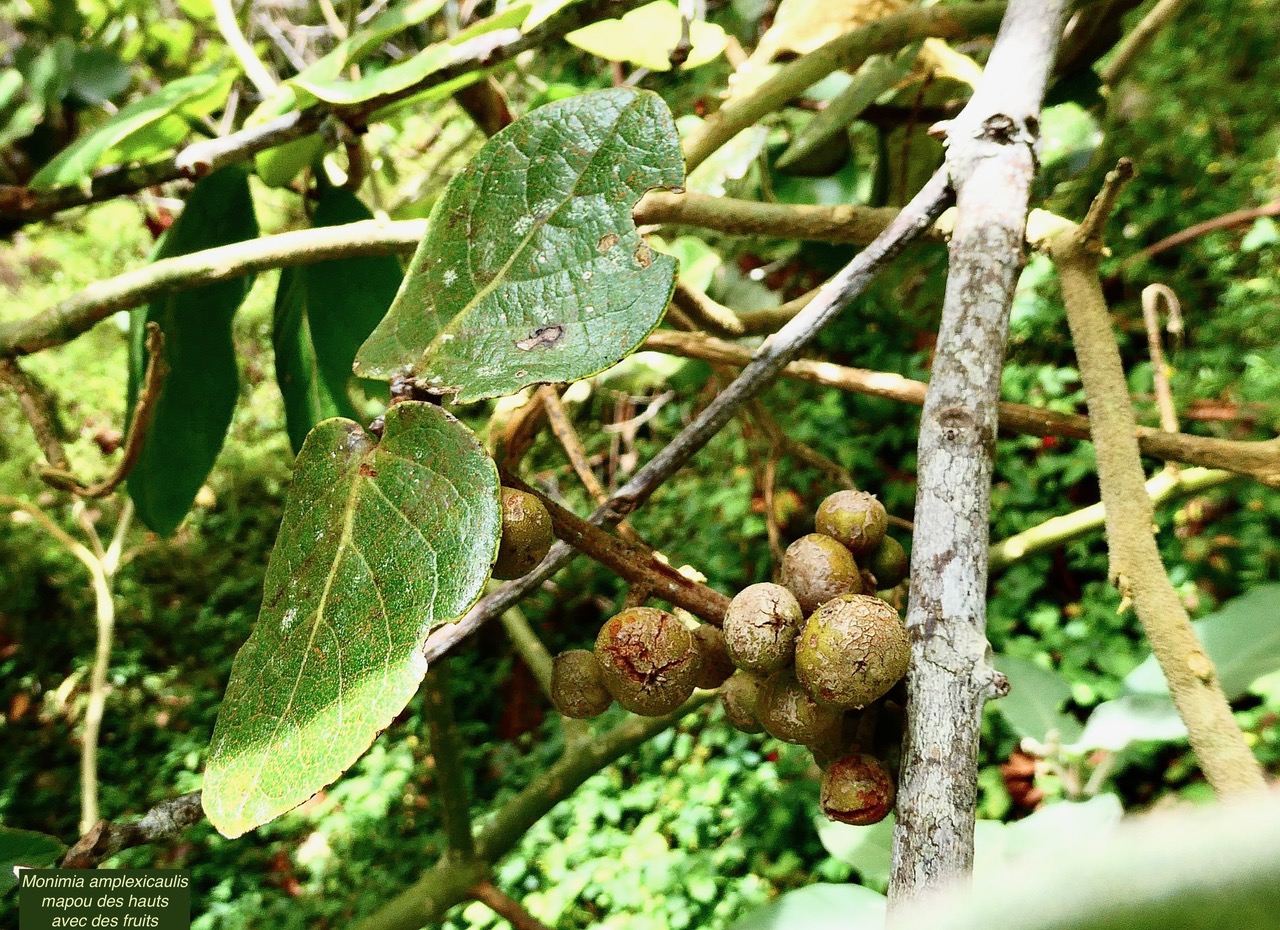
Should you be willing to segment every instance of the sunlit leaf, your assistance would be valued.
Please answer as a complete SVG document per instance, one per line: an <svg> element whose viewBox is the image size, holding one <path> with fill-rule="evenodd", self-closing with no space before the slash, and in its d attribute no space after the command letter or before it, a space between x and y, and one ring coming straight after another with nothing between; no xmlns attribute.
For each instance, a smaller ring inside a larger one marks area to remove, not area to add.
<svg viewBox="0 0 1280 930"><path fill-rule="evenodd" d="M630 211L646 189L677 186L683 180L682 161L669 111L656 94L616 88L548 104L494 136L446 189L391 312L358 353L357 370L361 375L387 379L407 373L428 390L457 393L462 402L513 393L534 383L572 381L598 373L633 351L660 320L674 285L675 260L653 252L636 230Z"/></svg>
<svg viewBox="0 0 1280 930"><path fill-rule="evenodd" d="M237 656L213 736L203 790L203 807L218 831L235 837L297 806L343 773L391 722L414 694L427 667L421 651L429 631L460 616L480 594L496 554L500 531L497 473L493 462L467 428L434 404L407 402L389 408L380 441L351 420L327 419L313 430L299 453L278 539L268 565L261 612L251 637Z"/></svg>
<svg viewBox="0 0 1280 930"><path fill-rule="evenodd" d="M682 37L682 18L677 5L669 0L656 0L617 19L601 20L570 33L565 37L568 42L592 54L610 61L627 62L656 71L672 70L670 56ZM709 63L719 57L726 45L727 39L724 31L719 25L696 19L689 26L690 50L681 68L687 70Z"/></svg>
<svg viewBox="0 0 1280 930"><path fill-rule="evenodd" d="M1050 731L1055 731L1063 742L1072 742L1080 736L1081 726L1075 718L1063 712L1062 708L1071 695L1071 684L1061 675L1018 656L1000 655L995 658L995 666L1009 680L1010 692L992 704L1019 735L1043 742Z"/></svg>
<svg viewBox="0 0 1280 930"><path fill-rule="evenodd" d="M146 322L157 322L165 338L164 353L169 369L139 458L129 477L127 487L142 522L160 535L168 535L182 522L219 454L237 402L238 372L232 336L232 319L252 283L251 275L164 296L149 304L145 312L133 314L129 380L130 410L147 364L142 342ZM182 213L161 242L154 257L158 260L255 238L258 230L245 171L232 165L203 178L191 192Z"/></svg>

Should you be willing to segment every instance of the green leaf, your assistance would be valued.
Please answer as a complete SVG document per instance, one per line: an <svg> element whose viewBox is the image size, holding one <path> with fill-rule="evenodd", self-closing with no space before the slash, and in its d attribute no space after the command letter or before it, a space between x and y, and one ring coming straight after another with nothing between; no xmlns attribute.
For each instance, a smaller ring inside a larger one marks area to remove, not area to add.
<svg viewBox="0 0 1280 930"><path fill-rule="evenodd" d="M899 83L912 69L922 43L916 43L899 53L896 57L874 56L866 62L848 86L808 123L777 161L777 168L785 170L811 156L839 134L844 132L876 99Z"/></svg>
<svg viewBox="0 0 1280 930"><path fill-rule="evenodd" d="M33 868L44 868L54 865L66 851L67 847L58 839L41 833L0 826L0 896L16 886L15 869L20 867Z"/></svg>
<svg viewBox="0 0 1280 930"><path fill-rule="evenodd" d="M566 41L587 52L610 61L627 62L656 71L672 70L670 55L682 36L682 19L677 5L669 0L656 0L621 17L595 22L566 35ZM682 71L695 68L715 60L724 50L727 40L724 30L718 25L698 19L691 22L689 32L691 46L687 60L681 65Z"/></svg>
<svg viewBox="0 0 1280 930"><path fill-rule="evenodd" d="M219 454L238 396L238 374L232 335L232 318L251 286L252 277L243 277L161 297L149 304L145 312L133 314L129 386L131 410L146 366L143 338L146 322L157 322L165 338L164 353L169 369L140 456L128 480L128 491L144 524L161 535L168 535L180 524ZM214 172L195 185L182 212L155 252L156 260L256 238L258 231L245 170L232 166Z"/></svg>
<svg viewBox="0 0 1280 930"><path fill-rule="evenodd" d="M359 419L348 395L355 353L386 313L402 280L402 269L394 256L371 256L344 259L283 269L277 291L273 337L277 380L284 398L288 431L295 452L300 449L309 430L322 420L337 416ZM314 228L371 219L373 215L352 192L325 184L320 191L312 221Z"/></svg>
<svg viewBox="0 0 1280 930"><path fill-rule="evenodd" d="M1280 584L1265 584L1254 587L1244 594L1225 603L1219 610L1196 621L1193 625L1205 651L1215 664L1223 689L1231 701L1243 696L1257 678L1280 669L1280 624L1276 621L1280 612ZM1153 655L1146 659L1124 679L1125 690L1137 694L1168 694L1167 684Z"/></svg>
<svg viewBox="0 0 1280 930"><path fill-rule="evenodd" d="M77 49L73 58L69 78L69 92L82 103L91 106L100 106L104 101L112 100L127 90L132 80L130 69L113 51L101 46L95 46L85 49Z"/></svg>
<svg viewBox="0 0 1280 930"><path fill-rule="evenodd" d="M891 870L894 819L892 815L878 823L868 826L855 826L832 821L822 816L814 818L821 843L830 855L856 869L864 885L879 891L886 889Z"/></svg>
<svg viewBox="0 0 1280 930"><path fill-rule="evenodd" d="M633 225L632 206L646 190L682 184L682 160L671 115L660 98L649 92L615 88L546 105L494 136L447 187L390 313L357 354L357 373L386 380L407 372L429 391L458 394L460 403L513 393L530 384L577 380L598 373L632 352L658 323L670 297L675 280L676 260L653 252Z"/></svg>
<svg viewBox="0 0 1280 930"><path fill-rule="evenodd" d="M169 115L180 112L191 115L203 115L217 108L224 100L235 75L233 69L225 68L177 79L157 91L124 107L102 125L76 140L47 164L31 179L30 187L40 190L86 182L107 152L115 148L127 160L133 157L126 142L136 133Z"/></svg>
<svg viewBox="0 0 1280 930"><path fill-rule="evenodd" d="M884 896L868 888L856 885L817 883L784 894L776 900L732 925L732 930L850 930L878 930L885 926L886 900Z"/></svg>
<svg viewBox="0 0 1280 930"><path fill-rule="evenodd" d="M303 72L291 79L291 83L320 100L336 105L351 106L379 97L406 90L455 61L480 49L506 43L513 38L507 31L516 33L529 11L529 4L514 5L501 13L478 22L448 41L432 45L405 61L379 70L373 70L356 80L341 80L338 72L328 74Z"/></svg>
<svg viewBox="0 0 1280 930"><path fill-rule="evenodd" d="M203 791L203 806L215 828L228 837L238 836L297 806L343 773L406 706L426 670L421 648L432 629L459 617L478 597L497 552L500 526L497 470L469 429L434 404L404 402L388 409L380 442L351 420L333 419L316 426L299 453L279 535L268 565L261 613L251 637L238 654L213 735Z"/></svg>
<svg viewBox="0 0 1280 930"><path fill-rule="evenodd" d="M1099 749L1118 752L1137 742L1155 741L1161 742L1185 739L1187 732L1172 701L1167 695L1135 694L1102 703L1094 709L1086 723L1081 737L1066 748L1075 753L1084 753Z"/></svg>
<svg viewBox="0 0 1280 930"><path fill-rule="evenodd" d="M1010 682L1010 693L993 704L1018 735L1043 742L1050 731L1056 731L1063 742L1072 742L1080 736L1081 726L1075 718L1062 712L1062 707L1071 696L1071 683L1056 672L1023 658L1007 655L1000 655L995 658L995 666Z"/></svg>

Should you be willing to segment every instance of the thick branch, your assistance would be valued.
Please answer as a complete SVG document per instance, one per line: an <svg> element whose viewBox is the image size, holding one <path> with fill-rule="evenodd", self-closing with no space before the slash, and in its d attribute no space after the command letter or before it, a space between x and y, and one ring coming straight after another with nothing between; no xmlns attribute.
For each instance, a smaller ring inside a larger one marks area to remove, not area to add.
<svg viewBox="0 0 1280 930"><path fill-rule="evenodd" d="M1188 731L1190 743L1210 784L1221 796L1264 788L1261 770L1236 723L1212 663L1200 645L1180 598L1168 577L1154 537L1152 504L1144 489L1144 479L1124 370L1097 272L1101 243L1088 232L1101 224L1086 223L1081 229L1062 234L1050 250L1056 263L1090 413L1106 522L1111 574L1126 601L1131 601L1169 684L1171 694Z"/></svg>
<svg viewBox="0 0 1280 930"><path fill-rule="evenodd" d="M196 791L164 801L149 810L138 821L122 823L100 821L82 835L66 854L61 863L62 868L92 868L124 849L169 839L180 834L203 818L200 793Z"/></svg>
<svg viewBox="0 0 1280 930"><path fill-rule="evenodd" d="M991 479L1002 366L1013 292L1021 265L1041 99L1060 39L1066 0L1012 0L982 78L968 106L947 127L947 163L957 202L947 287L933 373L922 413L908 627L913 645L908 680L908 732L902 757L889 902L894 907L933 887L961 880L972 867L978 745L983 705L1008 686L990 665L985 635Z"/></svg>

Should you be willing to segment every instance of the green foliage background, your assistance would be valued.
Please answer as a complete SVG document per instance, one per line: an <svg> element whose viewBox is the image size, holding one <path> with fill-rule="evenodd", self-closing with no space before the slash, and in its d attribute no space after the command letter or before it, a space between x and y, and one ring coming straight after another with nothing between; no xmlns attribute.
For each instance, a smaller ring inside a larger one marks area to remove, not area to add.
<svg viewBox="0 0 1280 930"><path fill-rule="evenodd" d="M1280 128L1273 89L1280 84L1274 2L1213 0L1189 7L1156 41L1109 112L1104 149L1074 153L1084 170L1057 174L1046 207L1076 217L1118 155L1133 157L1141 174L1126 191L1108 233L1117 256L1103 268L1134 392L1146 398L1152 389L1137 294L1152 279L1168 283L1181 297L1187 334L1171 354L1179 409L1207 401L1249 414L1248 422L1189 421L1188 430L1243 439L1270 436L1280 427L1280 229L1270 220L1204 237L1145 262L1123 263L1137 248L1207 218L1280 196ZM729 729L714 715L691 720L595 778L535 828L496 879L546 922L565 927L723 927L788 888L850 878L850 867L828 856L818 839L815 771L802 751ZM175 537L166 541L134 532L134 556L119 577L119 619L101 757L103 815L119 817L196 786L231 660L252 626L292 460L269 347L275 274L265 274L234 321L242 392L230 436L195 510ZM193 868L199 927L344 927L413 880L443 849L420 702L417 698L350 773L316 801L243 839L229 843L203 823L169 848L127 851L118 864ZM91 598L80 565L29 525L0 523L0 823L70 838L76 833L77 735L93 641ZM1074 714L1119 695L1121 679L1147 655L1132 613L1119 614L1097 536L1013 566L993 582L989 632L996 650L1046 663L1069 679ZM634 518L638 530L726 593L769 576L770 559L755 468L765 439L736 425L725 431ZM510 795L559 750L561 734L533 682L501 636L490 630L455 660L452 677L478 812ZM1280 495L1239 481L1160 514L1161 544L1175 582L1199 615L1260 582L1280 579ZM144 259L152 246L139 206L121 201L23 232L0 251L0 320L16 319ZM836 460L899 515L911 513L916 412L888 403L784 381L769 390L765 403L785 412L788 433ZM942 250L921 246L821 338L821 352L832 361L926 378L941 293ZM1098 499L1088 444L1020 438L1000 441L992 534L996 540ZM92 435L123 422L126 335L113 321L30 361L32 371L60 389L78 472L101 467ZM1076 411L1083 402L1052 273L1033 261L1017 299L1004 386L1005 399ZM619 581L581 558L525 607L552 650L586 644L623 595ZM683 364L669 384L637 362L626 377L606 377L583 404L582 419L609 417L621 389L641 396L677 390L636 442L642 461L679 430L709 379L705 365ZM1207 795L1183 745L1152 744L1127 750L1110 784L1131 808ZM725 301L741 307L761 289L738 269L776 261L798 280L832 270L847 257L844 249L709 237L726 261L715 283ZM183 15L152 20L128 52L161 75L178 75L208 54ZM30 431L8 405L0 409L0 487L11 493L53 501L34 477ZM1022 815L999 769L1017 742L999 715L988 712L979 814L993 819ZM1263 686L1239 705L1239 717L1267 766L1280 764L1280 687ZM604 73L578 54L556 53L542 63L545 93L607 85ZM297 199L255 183L255 200L265 232L304 225ZM556 446L544 436L527 462L573 500L577 487ZM817 470L786 460L778 478L811 508L832 488ZM681 112L711 78L705 68L685 78L654 77L649 83ZM450 926L496 926L490 911L476 905L455 911ZM735 185L749 197L773 180L757 166ZM408 116L394 127L407 147L429 130ZM423 215L438 188L430 185L400 215ZM447 165L459 165L476 142L456 140ZM794 179L782 179L796 197L820 196ZM594 435L588 450L608 450L609 436ZM1064 790L1048 777L1039 784L1051 794ZM1153 403L1139 413L1155 424Z"/></svg>

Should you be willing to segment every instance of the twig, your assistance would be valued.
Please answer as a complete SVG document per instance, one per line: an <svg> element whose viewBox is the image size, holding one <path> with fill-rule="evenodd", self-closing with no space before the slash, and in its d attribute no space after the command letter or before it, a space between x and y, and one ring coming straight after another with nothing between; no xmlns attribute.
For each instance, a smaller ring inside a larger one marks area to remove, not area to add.
<svg viewBox="0 0 1280 930"><path fill-rule="evenodd" d="M607 493L592 469L581 441L569 418L559 394L553 387L545 385L538 388L537 394L546 412L550 427L562 446L577 476L596 504L602 504L607 498Z"/></svg>
<svg viewBox="0 0 1280 930"><path fill-rule="evenodd" d="M1126 267L1165 251L1185 244L1209 233L1249 223L1263 217L1273 217L1280 216L1280 198L1261 206L1234 211L1193 225L1160 240L1125 259L1121 266Z"/></svg>
<svg viewBox="0 0 1280 930"><path fill-rule="evenodd" d="M519 607L513 607L501 614L501 621L508 636L520 657L529 668L546 696L551 697L552 657L536 633Z"/></svg>
<svg viewBox="0 0 1280 930"><path fill-rule="evenodd" d="M356 926L355 930L414 930L437 921L453 906L467 899L475 884L488 879L488 867L512 850L530 828L594 774L672 726L709 701L715 692L699 692L677 712L660 718L632 717L597 737L570 745L562 756L496 812L476 836L477 862L460 864L444 858L416 882Z"/></svg>
<svg viewBox="0 0 1280 930"><path fill-rule="evenodd" d="M934 222L949 200L946 178L940 173L932 178L883 232L830 281L804 311L763 343L743 372L670 443L591 515L591 524L615 523L633 511L713 437L794 358L830 319L867 287L877 272ZM423 649L428 661L447 652L474 631L537 588L572 558L572 548L563 542L557 542L541 565L523 578L509 583L476 603L463 618L432 633Z"/></svg>
<svg viewBox="0 0 1280 930"><path fill-rule="evenodd" d="M799 239L827 242L866 245L881 233L896 216L895 209L848 205L826 206L768 203L712 196L690 192L651 191L642 197L633 210L633 217L638 224L701 227L736 235ZM941 232L930 231L929 236L941 239Z"/></svg>
<svg viewBox="0 0 1280 930"><path fill-rule="evenodd" d="M138 461L169 367L163 356L164 337L157 322L148 322L146 329L145 345L148 361L125 438L121 460L107 477L93 484L85 485L66 469L48 468L42 470L41 476L47 483L82 497L91 498L105 497L117 488L128 476Z"/></svg>
<svg viewBox="0 0 1280 930"><path fill-rule="evenodd" d="M658 557L654 551L639 543L624 541L580 517L509 472L502 471L502 484L537 495L543 502L549 512L556 535L561 540L634 584L647 586L651 596L662 598L715 626L720 626L729 604L729 598L709 587L684 576Z"/></svg>
<svg viewBox="0 0 1280 930"><path fill-rule="evenodd" d="M990 549L990 568L994 572L1045 551L1057 548L1103 528L1105 520L1105 505L1100 502L1069 513L1051 518L1035 526L993 544ZM1154 507L1176 496L1185 496L1222 485L1238 477L1230 472L1200 468L1187 470L1162 470L1144 485Z"/></svg>
<svg viewBox="0 0 1280 930"><path fill-rule="evenodd" d="M686 138L684 148L688 170L693 170L740 131L754 124L839 68L855 68L872 55L891 53L924 38L964 39L996 29L1005 8L1005 3L968 3L922 8L911 8L836 38L817 49L785 65L774 75L749 94L727 103Z"/></svg>
<svg viewBox="0 0 1280 930"><path fill-rule="evenodd" d="M60 864L62 868L94 868L100 862L111 857L124 849L169 839L183 832L203 818L199 790L160 802L136 821L117 823L100 820L84 833L65 855Z"/></svg>
<svg viewBox="0 0 1280 930"><path fill-rule="evenodd" d="M907 681L908 732L902 753L889 896L891 910L931 888L963 880L972 867L978 747L985 701L1006 691L1007 684L991 665L985 632L991 484L1001 373L1013 293L1021 267L1042 97L1061 36L1067 0L1012 0L979 84L966 108L946 126L946 170L957 195L945 299L932 374L921 417L910 602L906 623L911 639L911 663Z"/></svg>
<svg viewBox="0 0 1280 930"><path fill-rule="evenodd" d="M1126 378L1098 275L1100 222L1057 236L1049 251L1058 269L1065 306L1089 406L1106 522L1111 574L1126 604L1131 602L1169 683L1170 692L1188 731L1190 743L1211 786L1222 796L1263 789L1263 774L1234 718L1212 663L1199 643L1183 605L1165 570L1152 530L1154 509L1145 491L1132 407L1129 400ZM1112 173L1098 203L1108 202L1107 192L1119 186L1122 178ZM1091 208L1090 217L1102 210Z"/></svg>
<svg viewBox="0 0 1280 930"><path fill-rule="evenodd" d="M467 786L462 744L458 737L449 682L447 660L433 664L425 675L423 684L424 712L427 722L446 839L450 858L466 861L475 858L475 848L470 810L470 796Z"/></svg>
<svg viewBox="0 0 1280 930"><path fill-rule="evenodd" d="M1163 302L1169 312L1170 329L1180 328L1180 310L1177 296L1168 286L1161 284L1152 284L1143 289L1141 302L1153 374L1154 387L1162 429L1166 432L1175 433L1179 431L1178 418L1163 349L1159 312L1159 304Z"/></svg>
<svg viewBox="0 0 1280 930"><path fill-rule="evenodd" d="M1103 84L1113 88L1124 77L1146 49L1158 31L1175 18L1186 4L1187 0L1159 0L1119 45L1107 66L1102 69L1101 76Z"/></svg>
<svg viewBox="0 0 1280 930"><path fill-rule="evenodd" d="M1176 433L1140 426L1135 430L1142 454L1159 459L1231 471L1273 487L1280 486L1280 439L1255 441L1223 439ZM789 363L783 371L785 377L919 406L924 402L927 386L898 374L851 368L826 362L801 360ZM1090 440L1089 417L1022 404L1001 402L998 408L1000 433ZM647 338L643 348L718 363L746 365L752 353L742 346L712 338L658 329Z"/></svg>
<svg viewBox="0 0 1280 930"><path fill-rule="evenodd" d="M733 310L713 300L705 294L687 285L677 281L672 299L673 303L704 329L716 335L738 336L744 333L743 323Z"/></svg>
<svg viewBox="0 0 1280 930"><path fill-rule="evenodd" d="M510 924L513 930L549 930L546 925L536 919L519 903L489 881L483 881L471 888L468 895L483 904Z"/></svg>
<svg viewBox="0 0 1280 930"><path fill-rule="evenodd" d="M0 383L6 386L17 395L19 408L31 426L36 442L49 466L53 468L68 469L69 463L62 441L63 430L60 425L56 400L48 389L22 368L15 360L0 358Z"/></svg>
<svg viewBox="0 0 1280 930"><path fill-rule="evenodd" d="M235 12L231 5L231 0L212 0L216 24L221 35L261 97L265 98L271 95L278 87L276 80L259 58L239 26Z"/></svg>

